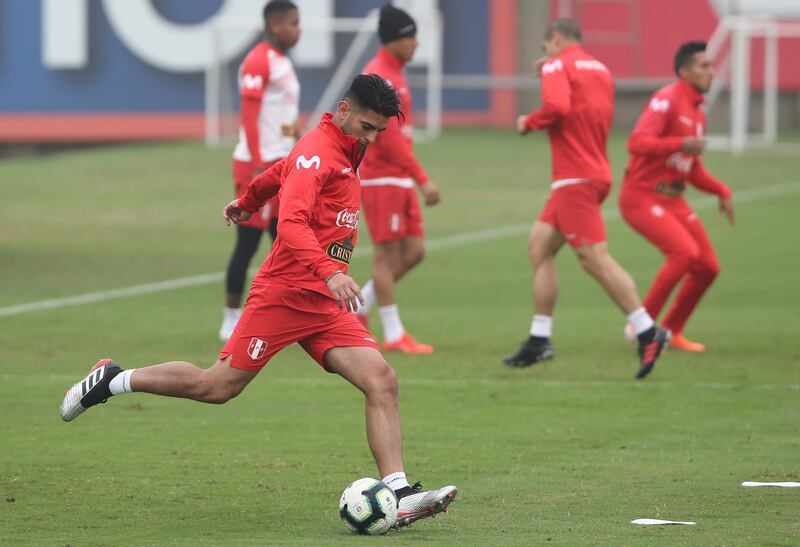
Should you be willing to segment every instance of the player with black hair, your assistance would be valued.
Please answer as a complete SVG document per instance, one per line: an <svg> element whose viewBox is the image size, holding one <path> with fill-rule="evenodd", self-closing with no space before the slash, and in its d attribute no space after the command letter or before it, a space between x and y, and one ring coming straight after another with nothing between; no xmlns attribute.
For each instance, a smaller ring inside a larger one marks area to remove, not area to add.
<svg viewBox="0 0 800 547"><path fill-rule="evenodd" d="M239 71L239 85L241 100L241 118L238 144L233 152L233 176L236 195L241 195L252 178L289 153L296 140L300 87L291 60L285 53L297 44L300 34L298 6L288 0L271 0L263 9L265 40L253 47L243 61ZM248 268L257 250L264 231L268 230L273 240L276 236L278 203L273 199L248 220L237 226L235 246L229 260L226 272L226 296L219 336L222 341L227 341L241 314L241 305Z"/></svg>
<svg viewBox="0 0 800 547"><path fill-rule="evenodd" d="M124 370L110 358L99 361L84 379L69 389L61 405L61 418L70 422L87 409L116 395L136 391L220 404L237 396L277 352L296 341L325 371L338 374L365 394L366 436L383 481L399 496L397 527L443 512L458 493L454 485L428 491L409 485L404 469L398 399L398 376L382 356L377 343L352 312L364 300L358 286L347 272L357 238L361 190L357 170L366 149L394 116L400 115L400 101L392 87L377 75L357 75L333 114L324 114L318 125L300 139L287 156L251 182L241 197L227 204L222 213L227 224L246 220L280 189L280 206L277 237L270 254L253 280L243 315L213 365L205 370L185 361L173 361L142 368Z"/></svg>
<svg viewBox="0 0 800 547"><path fill-rule="evenodd" d="M714 69L707 55L705 42L691 41L681 45L676 52L673 65L678 80L652 94L627 143L630 157L619 199L620 210L626 222L662 252L666 259L644 299L644 306L653 318L658 316L672 291L681 283L679 291L663 321L663 326L672 331L671 348L701 353L705 347L684 337L683 330L689 317L720 271L715 251L699 217L684 199L683 194L688 183L706 192L718 196L720 212L734 225L734 213L731 190L705 170L700 157L706 146L705 131L704 94L710 90Z"/></svg>

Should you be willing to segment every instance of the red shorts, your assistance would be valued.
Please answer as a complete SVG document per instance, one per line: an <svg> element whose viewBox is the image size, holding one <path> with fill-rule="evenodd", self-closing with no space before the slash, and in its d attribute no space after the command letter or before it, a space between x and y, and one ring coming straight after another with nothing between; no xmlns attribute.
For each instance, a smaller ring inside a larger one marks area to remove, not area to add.
<svg viewBox="0 0 800 547"><path fill-rule="evenodd" d="M410 187L386 184L376 185L369 185L370 181L362 181L361 195L363 208L373 243L382 243L400 240L409 236L424 237L424 226L417 192L411 179L396 179L400 181L409 181Z"/></svg>
<svg viewBox="0 0 800 547"><path fill-rule="evenodd" d="M589 181L564 185L553 190L538 220L554 227L562 234L571 247L578 248L584 245L598 243L606 241L606 235L604 223L600 206L607 196L611 187L611 183L605 182Z"/></svg>
<svg viewBox="0 0 800 547"><path fill-rule="evenodd" d="M239 222L240 225L261 230L267 229L272 222L273 218L277 217L279 204L278 196L276 195L246 221ZM233 160L233 175L236 197L240 197L245 191L247 186L252 179L254 170L251 163L237 160ZM265 164L267 168L277 162L277 160Z"/></svg>
<svg viewBox="0 0 800 547"><path fill-rule="evenodd" d="M219 354L219 360L232 356L230 365L243 370L259 371L278 351L297 341L305 351L327 371L323 356L327 350L337 347L370 347L380 349L372 334L358 321L355 314L339 308L332 298L307 289L253 283L243 313L231 336Z"/></svg>

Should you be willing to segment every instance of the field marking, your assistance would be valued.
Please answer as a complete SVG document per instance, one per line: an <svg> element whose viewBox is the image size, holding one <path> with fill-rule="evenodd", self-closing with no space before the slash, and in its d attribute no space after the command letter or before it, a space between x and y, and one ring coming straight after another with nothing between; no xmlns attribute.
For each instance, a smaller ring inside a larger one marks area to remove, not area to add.
<svg viewBox="0 0 800 547"><path fill-rule="evenodd" d="M224 278L224 272L217 272L144 284L86 294L19 304L0 308L0 317L14 316L32 312L105 301L221 282ZM426 249L430 251L495 240L526 234L531 230L531 224L516 224L431 239L426 242ZM800 193L800 186L795 182L736 192L734 198L736 204ZM705 196L690 202L695 209L706 209L715 206L718 202L717 197ZM607 220L615 220L621 218L618 209L605 209L602 216ZM372 247L362 249L357 249L354 254L355 258L372 256ZM254 275L258 268L252 268L247 272L250 276Z"/></svg>

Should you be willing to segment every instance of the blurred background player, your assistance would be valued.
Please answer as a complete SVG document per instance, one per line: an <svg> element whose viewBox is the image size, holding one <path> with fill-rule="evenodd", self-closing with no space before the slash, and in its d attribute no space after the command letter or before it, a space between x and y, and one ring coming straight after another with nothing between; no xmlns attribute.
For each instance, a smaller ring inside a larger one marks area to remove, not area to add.
<svg viewBox="0 0 800 547"><path fill-rule="evenodd" d="M383 328L383 350L422 354L433 353L433 347L416 341L404 328L395 299L395 283L423 259L425 251L423 221L415 185L420 189L428 206L435 205L440 199L438 187L432 183L414 155L412 148L413 118L411 93L404 73L404 66L412 59L418 44L416 22L407 12L388 4L381 8L378 33L382 45L375 56L364 68L364 73L376 73L388 81L399 92L402 108L402 117L392 120L370 149L359 169L362 188L362 203L374 249L372 279L364 285L365 306L358 310L359 319L367 326L370 308L377 301Z"/></svg>
<svg viewBox="0 0 800 547"><path fill-rule="evenodd" d="M700 159L706 143L704 138L705 114L701 106L704 101L703 94L709 91L714 73L712 65L705 52L707 44L695 41L681 45L674 58L674 68L678 80L653 94L632 132L628 144L630 157L619 199L620 210L626 222L661 251L666 259L644 300L644 306L652 317L657 318L672 290L683 280L681 287L663 322L663 327L672 331L671 347L689 351L704 351L704 345L685 339L683 329L690 315L719 272L719 264L715 251L699 217L690 207L683 196L687 181L698 188L719 197L719 211L734 225L734 213L730 189L705 170Z"/></svg>
<svg viewBox="0 0 800 547"><path fill-rule="evenodd" d="M241 195L252 178L289 153L296 140L300 86L292 63L286 52L297 44L300 35L299 12L295 4L288 0L271 0L263 9L265 40L252 48L243 61L239 73L239 86L241 98L241 120L238 143L233 154L233 176L236 195ZM242 299L248 267L259 245L264 230L268 230L274 241L276 234L278 205L276 197L248 220L237 225L236 242L226 271L226 301L219 336L222 341L227 341L240 317Z"/></svg>
<svg viewBox="0 0 800 547"><path fill-rule="evenodd" d="M555 256L566 241L573 248L584 270L597 280L612 299L627 316L639 341L640 368L635 377L643 378L651 371L666 341L667 332L657 327L640 301L635 284L629 274L612 258L607 249L605 229L600 207L610 190L612 180L606 145L614 108L614 89L612 77L606 66L586 53L581 46L581 32L576 23L565 18L551 22L545 33L544 48L546 55L536 63L541 78L542 106L528 115L517 118L517 129L523 136L531 131L547 128L551 146L552 174L551 194L530 234L529 254L534 270L535 311L529 337L514 354L503 359L507 365L522 367L553 358L554 352L550 339L558 288Z"/></svg>
<svg viewBox="0 0 800 547"><path fill-rule="evenodd" d="M325 113L316 128L309 131L274 169L253 180L239 198L226 205L222 214L227 222L239 223L260 208L275 189L273 173L281 168L279 234L270 254L253 281L242 319L212 366L206 370L180 360L142 368L124 370L109 358L96 363L87 377L69 389L60 408L63 420L72 421L87 409L115 395L136 391L220 404L237 396L272 358L285 347L297 342L325 371L338 374L364 393L367 439L383 481L398 494L398 528L445 511L458 492L453 485L428 491L409 485L404 471L396 373L384 359L374 338L352 313L363 299L357 284L347 273L357 236L361 193L357 170L366 148L386 126L390 118L400 116L400 102L396 91L378 75L357 75L333 114Z"/></svg>

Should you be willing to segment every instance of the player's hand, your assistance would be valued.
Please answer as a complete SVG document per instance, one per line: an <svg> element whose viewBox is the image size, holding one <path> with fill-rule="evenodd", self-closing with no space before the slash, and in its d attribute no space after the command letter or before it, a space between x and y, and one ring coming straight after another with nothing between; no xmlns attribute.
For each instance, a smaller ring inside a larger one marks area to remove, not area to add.
<svg viewBox="0 0 800 547"><path fill-rule="evenodd" d="M226 205L223 210L223 218L226 225L230 225L231 223L238 224L243 221L247 220L251 217L251 213L243 210L239 207L238 199L235 199Z"/></svg>
<svg viewBox="0 0 800 547"><path fill-rule="evenodd" d="M527 126L526 122L527 116L523 115L519 115L516 121L516 129L521 135L525 135L531 131Z"/></svg>
<svg viewBox="0 0 800 547"><path fill-rule="evenodd" d="M731 226L735 226L735 219L733 203L731 197L719 197L719 210L720 214L726 217Z"/></svg>
<svg viewBox="0 0 800 547"><path fill-rule="evenodd" d="M440 193L438 187L435 183L429 181L419 186L424 198L426 206L432 206L437 204L441 199Z"/></svg>
<svg viewBox="0 0 800 547"><path fill-rule="evenodd" d="M534 67L534 71L537 77L537 78L541 78L542 69L543 65L547 63L550 58L546 56L542 56L535 61Z"/></svg>
<svg viewBox="0 0 800 547"><path fill-rule="evenodd" d="M355 312L358 309L359 305L364 306L365 302L364 298L357 283L350 277L342 272L338 272L330 276L326 281L326 285L333 296L339 308L344 308L351 312Z"/></svg>
<svg viewBox="0 0 800 547"><path fill-rule="evenodd" d="M683 139L682 151L689 153L693 155L700 155L704 150L706 146L706 139L701 137L696 137L688 136Z"/></svg>

